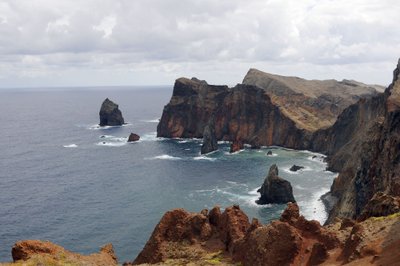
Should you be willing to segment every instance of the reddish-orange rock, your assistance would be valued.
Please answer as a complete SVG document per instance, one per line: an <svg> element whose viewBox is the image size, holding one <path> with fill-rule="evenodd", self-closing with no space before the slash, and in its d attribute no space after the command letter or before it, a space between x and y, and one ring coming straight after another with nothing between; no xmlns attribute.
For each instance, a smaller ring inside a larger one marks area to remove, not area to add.
<svg viewBox="0 0 400 266"><path fill-rule="evenodd" d="M240 139L236 139L231 143L230 148L230 153L233 153L241 150L244 149L244 144L242 140Z"/></svg>
<svg viewBox="0 0 400 266"><path fill-rule="evenodd" d="M71 252L59 246L47 241L33 240L24 240L16 243L12 248L12 255L14 262L26 261L28 265L67 265L65 264L73 265L104 266L118 265L118 263L112 244L108 244L102 247L99 253L92 254L86 256Z"/></svg>

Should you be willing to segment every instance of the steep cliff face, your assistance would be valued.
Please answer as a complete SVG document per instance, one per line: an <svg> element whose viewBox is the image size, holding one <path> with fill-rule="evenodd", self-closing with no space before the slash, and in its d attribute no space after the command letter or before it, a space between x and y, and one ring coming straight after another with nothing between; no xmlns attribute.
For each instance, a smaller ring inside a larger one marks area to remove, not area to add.
<svg viewBox="0 0 400 266"><path fill-rule="evenodd" d="M324 131L317 132L313 144L314 150L322 150L332 155L329 162L331 169L340 171L331 188L331 194L339 200L331 212L327 222L332 222L335 217L361 218L365 219L371 215L385 215L395 212L397 199L400 195L400 115L400 83L399 76L400 62L395 70L392 84L387 88L384 94L364 100L346 109L341 115L333 127ZM378 196L382 199L386 196L393 197L392 206L386 206L382 208L380 214L374 206L374 202ZM372 210L366 210L367 206ZM327 143L324 147L323 142Z"/></svg>
<svg viewBox="0 0 400 266"><path fill-rule="evenodd" d="M190 80L185 78L176 80L172 97L170 101L164 108L161 120L157 129L158 137L168 137L201 138L205 127L209 119L213 115L215 119L215 127L217 139L233 141L239 139L248 144L256 146L267 145L278 145L293 148L302 149L309 148L312 134L316 131L333 125L337 117L345 108L354 103L362 97L376 95L380 86L371 86L353 81L346 81L338 82L334 80L320 81L313 80L311 81L293 77L286 77L274 75L251 69L244 79L243 83L231 88L224 86L214 86L194 78Z"/></svg>
<svg viewBox="0 0 400 266"><path fill-rule="evenodd" d="M267 145L279 145L294 148L303 148L307 145L303 140L303 136L308 133L296 127L295 123L281 112L278 107L272 104L269 96L261 89L257 87L249 85L238 85L232 88L224 86L215 86L209 85L204 81L200 81L196 79L188 80L190 79L181 78L176 81L174 88L173 95L169 104L165 106L160 122L157 128L157 135L161 137L166 137L201 138L205 127L210 117L213 116L215 120L215 129L217 140L228 140L232 141L239 139L248 144L256 146Z"/></svg>

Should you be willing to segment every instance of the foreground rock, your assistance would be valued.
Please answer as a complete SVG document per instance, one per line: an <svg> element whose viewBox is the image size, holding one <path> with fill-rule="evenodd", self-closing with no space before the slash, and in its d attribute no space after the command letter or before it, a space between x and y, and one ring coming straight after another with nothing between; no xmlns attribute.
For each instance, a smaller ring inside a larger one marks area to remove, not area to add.
<svg viewBox="0 0 400 266"><path fill-rule="evenodd" d="M134 142L139 140L140 138L140 136L134 133L131 133L128 138L128 142Z"/></svg>
<svg viewBox="0 0 400 266"><path fill-rule="evenodd" d="M276 203L281 204L291 202L295 202L293 194L293 190L290 182L278 176L278 168L275 164L270 167L269 172L262 186L258 191L261 195L259 199L255 202L261 205L265 204Z"/></svg>
<svg viewBox="0 0 400 266"><path fill-rule="evenodd" d="M24 265L69 265L106 266L119 265L111 243L102 247L99 253L92 254L86 256L71 252L59 246L47 241L32 240L18 241L12 248L12 255L14 262Z"/></svg>
<svg viewBox="0 0 400 266"><path fill-rule="evenodd" d="M103 101L99 114L100 118L100 122L99 125L102 126L120 126L124 124L124 120L122 116L122 114L118 107L119 106L107 98Z"/></svg>
<svg viewBox="0 0 400 266"><path fill-rule="evenodd" d="M300 170L304 168L303 166L294 165L288 170L295 172L298 172L296 171Z"/></svg>
<svg viewBox="0 0 400 266"><path fill-rule="evenodd" d="M203 134L203 143L201 149L201 154L205 154L218 150L218 144L217 139L215 133L215 122L213 118L211 118L205 128Z"/></svg>
<svg viewBox="0 0 400 266"><path fill-rule="evenodd" d="M290 202L280 219L267 225L262 225L255 219L250 223L247 217L238 206L229 207L222 213L217 206L209 212L205 209L200 213L189 213L182 209L178 209L167 212L160 221L143 250L134 261L125 265L148 263L160 265L242 265L246 266L317 265L341 265L345 264L354 265L396 265L400 259L398 244L400 240L400 214L377 218L371 218L360 223L348 220L339 221L332 225L323 227L316 221L309 221L300 215L298 205Z"/></svg>

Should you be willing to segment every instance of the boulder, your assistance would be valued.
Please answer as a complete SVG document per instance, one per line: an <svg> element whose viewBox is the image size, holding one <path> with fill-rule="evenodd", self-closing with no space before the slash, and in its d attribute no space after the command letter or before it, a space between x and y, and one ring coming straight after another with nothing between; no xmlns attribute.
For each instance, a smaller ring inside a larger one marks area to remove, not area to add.
<svg viewBox="0 0 400 266"><path fill-rule="evenodd" d="M132 133L129 135L128 142L134 142L139 140L140 138L140 136L134 133Z"/></svg>
<svg viewBox="0 0 400 266"><path fill-rule="evenodd" d="M206 154L216 150L218 150L218 145L216 136L215 131L215 123L213 118L211 118L205 127L203 134L203 143L201 149L201 154Z"/></svg>
<svg viewBox="0 0 400 266"><path fill-rule="evenodd" d="M268 151L267 154L267 156L272 156L272 154L273 156L272 151Z"/></svg>
<svg viewBox="0 0 400 266"><path fill-rule="evenodd" d="M290 182L278 176L278 168L275 164L271 166L267 177L266 177L262 186L258 191L261 195L259 199L255 202L260 205L274 203L282 204L290 202L295 202L293 194L293 190Z"/></svg>
<svg viewBox="0 0 400 266"><path fill-rule="evenodd" d="M233 141L230 146L230 153L233 153L241 150L244 149L244 143L239 139L237 139Z"/></svg>
<svg viewBox="0 0 400 266"><path fill-rule="evenodd" d="M121 112L118 107L118 105L107 98L103 101L99 114L100 118L100 122L99 125L102 126L120 126L124 124L124 119Z"/></svg>
<svg viewBox="0 0 400 266"><path fill-rule="evenodd" d="M289 170L293 172L295 172L304 168L303 166L293 165Z"/></svg>

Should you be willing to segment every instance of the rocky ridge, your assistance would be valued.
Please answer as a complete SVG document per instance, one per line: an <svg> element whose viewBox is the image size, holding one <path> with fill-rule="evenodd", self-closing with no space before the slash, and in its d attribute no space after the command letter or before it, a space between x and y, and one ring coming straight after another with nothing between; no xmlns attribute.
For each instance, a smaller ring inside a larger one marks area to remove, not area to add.
<svg viewBox="0 0 400 266"><path fill-rule="evenodd" d="M124 265L144 265L148 263L159 265L239 265L250 266L272 265L367 265L396 265L400 258L400 254L395 252L400 239L400 215L368 219L362 222L358 222L346 219L337 221L329 226L322 226L316 221L309 221L300 215L298 206L294 203L289 203L287 208L282 214L280 219L267 225L262 225L255 218L250 222L247 217L238 206L227 207L223 213L217 206L209 212L205 209L199 213L191 213L182 209L178 209L167 212L160 221L143 250L134 261Z"/></svg>

